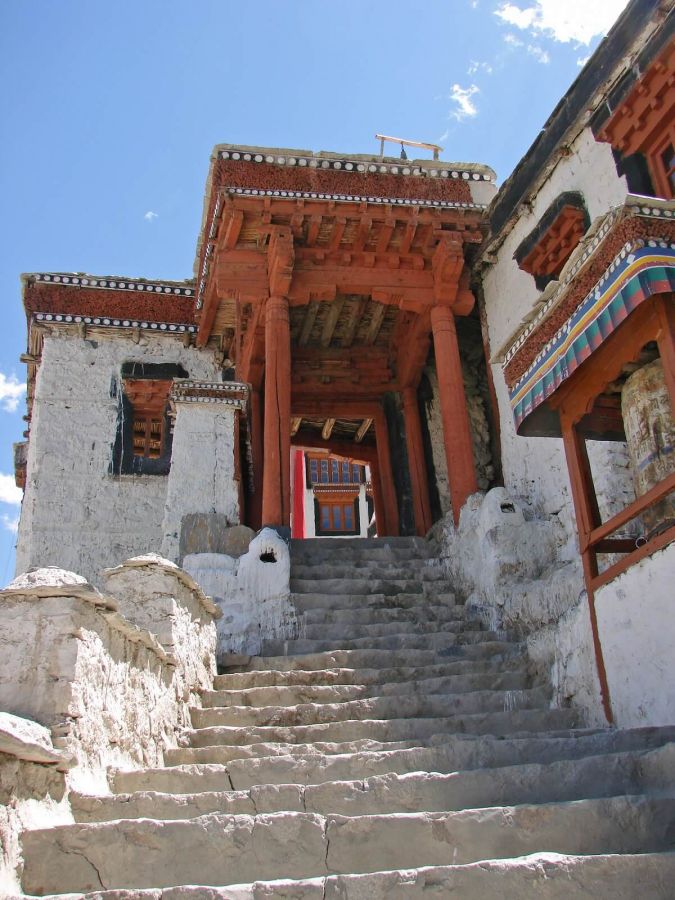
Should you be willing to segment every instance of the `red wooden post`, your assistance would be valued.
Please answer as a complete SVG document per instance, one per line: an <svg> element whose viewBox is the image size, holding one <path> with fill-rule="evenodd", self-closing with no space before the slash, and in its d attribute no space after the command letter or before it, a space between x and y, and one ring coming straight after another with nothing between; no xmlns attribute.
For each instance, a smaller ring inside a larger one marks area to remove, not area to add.
<svg viewBox="0 0 675 900"><path fill-rule="evenodd" d="M378 524L378 535L399 535L399 524L398 509L392 471L387 424L383 411L378 411L375 420L379 480L386 520L385 527L381 532Z"/></svg>
<svg viewBox="0 0 675 900"><path fill-rule="evenodd" d="M412 491L412 497L416 528L418 535L424 536L432 526L428 484L417 395L416 388L408 387L402 391L407 450Z"/></svg>
<svg viewBox="0 0 675 900"><path fill-rule="evenodd" d="M458 523L461 508L469 495L477 491L472 439L466 402L459 350L453 311L449 307L438 306L431 308L431 319L442 416L445 448L454 521Z"/></svg>
<svg viewBox="0 0 675 900"><path fill-rule="evenodd" d="M583 568L588 600L591 629L603 707L608 723L613 722L610 693L599 633L592 580L598 573L597 554L589 543L591 531L601 523L584 439L579 434L570 418L565 418L561 412L561 427L576 517Z"/></svg>
<svg viewBox="0 0 675 900"><path fill-rule="evenodd" d="M247 506L248 520L248 525L257 531L262 526L262 490L263 468L263 433L262 400L259 390L252 389L250 395L250 413L251 447L253 475L253 489Z"/></svg>
<svg viewBox="0 0 675 900"><path fill-rule="evenodd" d="M265 398L264 421L264 460L262 514L262 525L290 526L290 384L291 370L289 312L287 298L273 295L267 302L265 313Z"/></svg>
<svg viewBox="0 0 675 900"><path fill-rule="evenodd" d="M304 512L305 490L305 459L303 450L299 449L294 449L293 454L293 480L292 503L293 507L292 524L292 538L305 538L305 519Z"/></svg>

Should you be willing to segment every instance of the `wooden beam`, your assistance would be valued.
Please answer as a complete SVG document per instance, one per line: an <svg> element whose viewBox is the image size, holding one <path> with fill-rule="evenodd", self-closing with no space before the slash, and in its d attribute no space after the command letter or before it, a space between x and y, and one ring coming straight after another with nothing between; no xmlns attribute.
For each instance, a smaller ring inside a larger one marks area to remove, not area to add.
<svg viewBox="0 0 675 900"><path fill-rule="evenodd" d="M330 439L336 420L335 418L328 418L324 424L322 431L322 437L326 442Z"/></svg>
<svg viewBox="0 0 675 900"><path fill-rule="evenodd" d="M415 238L417 223L415 220L407 223L401 242L399 249L399 253L402 255L406 255L409 253Z"/></svg>
<svg viewBox="0 0 675 900"><path fill-rule="evenodd" d="M357 431L353 440L357 443L361 443L365 435L370 428L373 422L373 418L365 418L362 422Z"/></svg>
<svg viewBox="0 0 675 900"><path fill-rule="evenodd" d="M343 236L347 221L343 216L336 219L328 245L330 251L334 252L338 250Z"/></svg>
<svg viewBox="0 0 675 900"><path fill-rule="evenodd" d="M366 216L362 216L359 223L354 241L353 248L356 251L362 251L368 243L372 223L372 219Z"/></svg>
<svg viewBox="0 0 675 900"><path fill-rule="evenodd" d="M379 334L386 311L386 307L384 304L376 303L373 311L372 318L367 331L365 341L366 344L370 345L374 344Z"/></svg>
<svg viewBox="0 0 675 900"><path fill-rule="evenodd" d="M291 420L291 437L295 436L299 430L302 422L302 417L293 417Z"/></svg>
<svg viewBox="0 0 675 900"><path fill-rule="evenodd" d="M236 246L243 223L244 219L244 212L240 209L232 209L229 214L229 220L227 223L222 243L222 248L226 250L231 250Z"/></svg>
<svg viewBox="0 0 675 900"><path fill-rule="evenodd" d="M305 246L310 247L315 247L319 234L323 217L320 215L313 215L310 219L307 233L307 237L305 242Z"/></svg>
<svg viewBox="0 0 675 900"><path fill-rule="evenodd" d="M386 253L390 241L396 225L396 220L392 218L383 223L380 228L376 246L376 253Z"/></svg>
<svg viewBox="0 0 675 900"><path fill-rule="evenodd" d="M329 346L333 336L340 315L345 302L345 298L337 298L331 304L323 328L321 338L321 346L325 348Z"/></svg>
<svg viewBox="0 0 675 900"><path fill-rule="evenodd" d="M319 305L317 301L311 301L309 302L298 341L299 346L303 346L307 344L310 338L314 325L318 311Z"/></svg>
<svg viewBox="0 0 675 900"><path fill-rule="evenodd" d="M348 348L352 346L357 329L368 302L367 297L360 297L356 302L353 308L350 320L341 343L343 347Z"/></svg>

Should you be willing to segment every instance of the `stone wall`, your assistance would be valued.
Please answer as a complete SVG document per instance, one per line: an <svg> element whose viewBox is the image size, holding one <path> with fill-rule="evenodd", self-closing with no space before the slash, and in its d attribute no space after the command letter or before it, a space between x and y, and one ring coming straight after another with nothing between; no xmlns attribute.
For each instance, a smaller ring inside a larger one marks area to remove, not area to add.
<svg viewBox="0 0 675 900"><path fill-rule="evenodd" d="M287 543L272 529L264 528L250 543L247 551L237 558L224 554L194 554L186 557L183 566L213 598L222 611L222 616L218 621L218 662L220 666L227 666L231 654L260 655L262 640L291 638L297 636L297 624L295 610L290 599L290 555Z"/></svg>
<svg viewBox="0 0 675 900"><path fill-rule="evenodd" d="M21 893L18 875L21 863L21 851L19 836L24 829L46 827L72 821L67 796L66 774L71 762L54 749L49 731L40 724L0 711L0 897L10 897Z"/></svg>
<svg viewBox="0 0 675 900"><path fill-rule="evenodd" d="M218 371L212 352L185 347L179 337L144 335L137 343L129 337L109 336L86 339L58 330L45 336L42 360L37 377L27 464L27 480L18 535L17 573L34 566L56 565L81 573L94 584L101 569L139 553L160 549L168 478L161 476L110 475L110 467L118 419L121 366L125 362L174 363L182 365L194 378L217 379Z"/></svg>
<svg viewBox="0 0 675 900"><path fill-rule="evenodd" d="M485 494L472 494L462 510L459 526L456 530L449 515L435 528L445 565L465 603L491 630L510 629L527 641L530 658L536 670L553 688L554 706L574 706L583 712L589 724L600 725L604 723L582 572L579 558L566 559L569 550L567 535L557 516L533 518L527 505L502 488L496 488Z"/></svg>
<svg viewBox="0 0 675 900"><path fill-rule="evenodd" d="M216 632L206 599L169 570L169 562L155 560L134 562L109 575L121 599L102 595L81 577L55 568L41 569L18 578L0 594L0 709L37 721L51 729L55 746L71 755L78 764L70 775L71 785L106 790L105 769L111 765L133 766L161 764L165 748L176 745L178 730L190 725L189 704L199 704L199 690L210 688L215 667ZM150 623L166 644L134 621Z"/></svg>

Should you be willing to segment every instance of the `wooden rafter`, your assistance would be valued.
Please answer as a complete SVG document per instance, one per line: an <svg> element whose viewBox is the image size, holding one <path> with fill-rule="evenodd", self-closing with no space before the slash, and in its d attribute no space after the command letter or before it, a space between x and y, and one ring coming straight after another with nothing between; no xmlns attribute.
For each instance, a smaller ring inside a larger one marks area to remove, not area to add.
<svg viewBox="0 0 675 900"><path fill-rule="evenodd" d="M374 419L370 418L365 418L362 422L357 431L353 440L357 443L361 443L364 437L372 425Z"/></svg>
<svg viewBox="0 0 675 900"><path fill-rule="evenodd" d="M377 339L386 311L386 305L378 303L377 304L373 304L374 308L372 313L372 317L365 338L365 343L369 345L374 344Z"/></svg>
<svg viewBox="0 0 675 900"><path fill-rule="evenodd" d="M345 302L345 298L339 296L330 304L330 308L324 324L321 336L321 343L322 347L329 347L340 315Z"/></svg>
<svg viewBox="0 0 675 900"><path fill-rule="evenodd" d="M327 441L330 439L336 420L335 418L327 418L322 429L322 438Z"/></svg>
<svg viewBox="0 0 675 900"><path fill-rule="evenodd" d="M341 345L346 348L351 347L353 343L358 327L368 302L368 297L362 297L357 300L354 306L351 313L348 325L342 338Z"/></svg>
<svg viewBox="0 0 675 900"><path fill-rule="evenodd" d="M299 430L302 422L302 417L293 417L291 420L291 437L295 436Z"/></svg>
<svg viewBox="0 0 675 900"><path fill-rule="evenodd" d="M310 338L318 312L319 305L317 301L310 301L307 307L298 342L301 347L307 344Z"/></svg>

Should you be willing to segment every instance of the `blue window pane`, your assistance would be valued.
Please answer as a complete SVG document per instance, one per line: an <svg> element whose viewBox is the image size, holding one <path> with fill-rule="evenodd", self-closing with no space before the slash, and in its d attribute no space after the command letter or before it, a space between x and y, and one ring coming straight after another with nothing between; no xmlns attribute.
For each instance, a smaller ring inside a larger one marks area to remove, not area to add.
<svg viewBox="0 0 675 900"><path fill-rule="evenodd" d="M344 520L345 530L350 531L354 529L354 519L353 515L354 511L351 506L346 506L344 509Z"/></svg>
<svg viewBox="0 0 675 900"><path fill-rule="evenodd" d="M333 483L337 483L339 480L339 463L334 459L331 463L332 481Z"/></svg>
<svg viewBox="0 0 675 900"><path fill-rule="evenodd" d="M359 483L361 479L360 476L360 469L361 467L357 465L352 465L352 483Z"/></svg>
<svg viewBox="0 0 675 900"><path fill-rule="evenodd" d="M329 483L328 470L328 460L321 460L321 483Z"/></svg>
<svg viewBox="0 0 675 900"><path fill-rule="evenodd" d="M333 526L335 530L342 530L342 518L341 513L342 509L338 504L333 507Z"/></svg>
<svg viewBox="0 0 675 900"><path fill-rule="evenodd" d="M321 506L321 528L325 531L330 530L330 506Z"/></svg>
<svg viewBox="0 0 675 900"><path fill-rule="evenodd" d="M350 467L348 462L343 462L342 467L342 481L348 483L349 479Z"/></svg>
<svg viewBox="0 0 675 900"><path fill-rule="evenodd" d="M310 479L312 483L318 482L318 460L310 460Z"/></svg>

